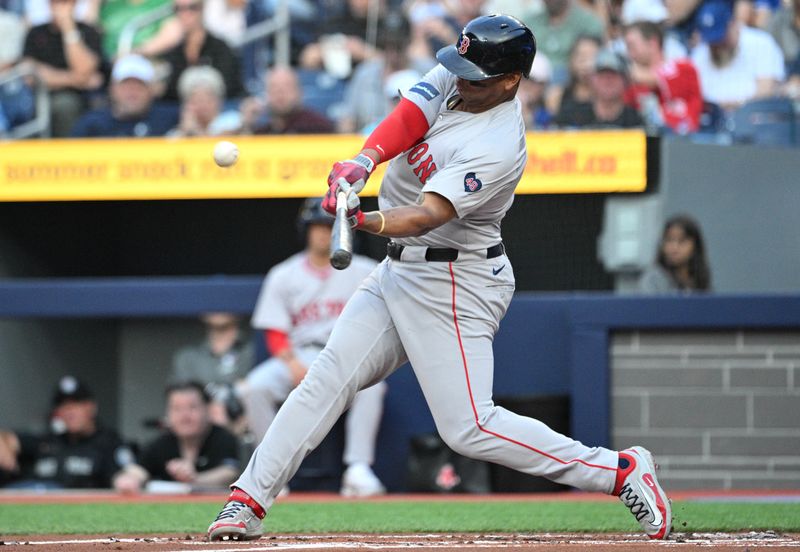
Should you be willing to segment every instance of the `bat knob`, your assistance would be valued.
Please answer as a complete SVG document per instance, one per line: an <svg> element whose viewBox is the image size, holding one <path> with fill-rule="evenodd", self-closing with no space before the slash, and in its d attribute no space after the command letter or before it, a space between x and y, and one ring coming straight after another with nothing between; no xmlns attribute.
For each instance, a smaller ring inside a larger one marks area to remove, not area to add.
<svg viewBox="0 0 800 552"><path fill-rule="evenodd" d="M331 256L330 260L331 264L334 268L338 270L342 270L346 268L350 265L352 258L352 254L345 250L340 249L334 252Z"/></svg>

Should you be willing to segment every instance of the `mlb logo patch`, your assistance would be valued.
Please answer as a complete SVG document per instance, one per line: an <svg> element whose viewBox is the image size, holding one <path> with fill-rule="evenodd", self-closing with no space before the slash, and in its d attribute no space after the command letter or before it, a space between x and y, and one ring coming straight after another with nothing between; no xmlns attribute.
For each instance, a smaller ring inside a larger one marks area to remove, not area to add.
<svg viewBox="0 0 800 552"><path fill-rule="evenodd" d="M464 186L465 192L475 192L481 189L483 183L477 177L475 172L470 172L465 175L464 180Z"/></svg>
<svg viewBox="0 0 800 552"><path fill-rule="evenodd" d="M440 94L437 88L428 82L420 81L411 88L410 88L409 92L414 92L418 94L424 98L429 101L432 100Z"/></svg>

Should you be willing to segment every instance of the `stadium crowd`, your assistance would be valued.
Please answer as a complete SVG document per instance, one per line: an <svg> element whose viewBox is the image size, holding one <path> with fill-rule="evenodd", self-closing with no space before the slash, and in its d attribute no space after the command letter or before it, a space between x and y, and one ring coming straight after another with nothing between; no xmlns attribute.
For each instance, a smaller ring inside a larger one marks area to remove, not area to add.
<svg viewBox="0 0 800 552"><path fill-rule="evenodd" d="M13 136L13 129L36 116L36 83L49 98L50 134L57 137L200 135L367 132L387 114L400 94L435 64L435 52L441 47L455 42L463 23L484 12L504 12L518 17L535 31L539 49L532 74L520 91L530 129L644 126L651 133L685 134L722 132L734 112L753 100L778 97L783 106L800 103L800 0L377 0L303 0L284 3L280 0L1 0L0 27L5 36L0 53L0 70L16 70L0 79L0 133ZM289 10L289 51L282 57L273 35L263 36L256 31L278 15L282 8Z"/></svg>

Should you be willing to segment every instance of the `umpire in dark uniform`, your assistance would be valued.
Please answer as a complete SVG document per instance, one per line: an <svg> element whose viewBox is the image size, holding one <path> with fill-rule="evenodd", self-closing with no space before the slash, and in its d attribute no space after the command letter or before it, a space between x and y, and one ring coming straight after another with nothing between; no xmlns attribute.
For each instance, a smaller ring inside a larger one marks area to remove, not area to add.
<svg viewBox="0 0 800 552"><path fill-rule="evenodd" d="M8 482L6 487L21 488L71 489L110 488L113 476L126 465L134 461L134 455L114 430L101 427L97 419L97 404L91 391L85 384L70 375L60 379L53 395L49 432L42 436L0 431L0 480Z"/></svg>

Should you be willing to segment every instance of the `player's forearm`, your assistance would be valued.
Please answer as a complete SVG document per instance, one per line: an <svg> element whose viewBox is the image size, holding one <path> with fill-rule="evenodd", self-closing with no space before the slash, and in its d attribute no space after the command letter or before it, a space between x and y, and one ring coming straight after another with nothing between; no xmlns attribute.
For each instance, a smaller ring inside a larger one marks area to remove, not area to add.
<svg viewBox="0 0 800 552"><path fill-rule="evenodd" d="M387 237L411 237L423 235L441 225L444 221L440 222L436 216L423 206L415 205L395 208L379 211L366 212L363 223L359 229L370 233Z"/></svg>

